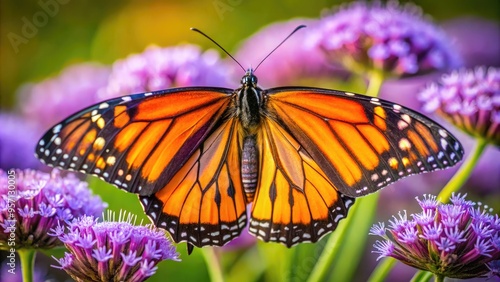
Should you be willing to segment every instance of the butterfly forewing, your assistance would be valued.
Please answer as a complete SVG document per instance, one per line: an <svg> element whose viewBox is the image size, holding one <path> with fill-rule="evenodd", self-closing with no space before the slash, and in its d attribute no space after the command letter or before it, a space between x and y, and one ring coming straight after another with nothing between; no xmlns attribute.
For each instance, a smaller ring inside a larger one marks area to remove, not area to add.
<svg viewBox="0 0 500 282"><path fill-rule="evenodd" d="M230 89L177 89L127 96L106 101L83 110L50 129L41 139L36 149L37 155L42 161L50 165L95 175L123 189L143 195L150 195L166 185L187 159L199 146L228 109L231 101Z"/></svg>

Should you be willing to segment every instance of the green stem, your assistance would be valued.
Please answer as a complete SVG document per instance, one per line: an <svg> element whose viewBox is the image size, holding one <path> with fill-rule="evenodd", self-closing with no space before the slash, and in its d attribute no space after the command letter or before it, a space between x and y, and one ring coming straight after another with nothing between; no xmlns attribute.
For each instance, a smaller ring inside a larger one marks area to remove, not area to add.
<svg viewBox="0 0 500 282"><path fill-rule="evenodd" d="M478 139L475 147L457 172L453 177L441 191L438 196L438 200L444 203L448 201L451 196L453 192L457 192L464 184L469 177L477 163L480 157L484 151L488 143L485 139Z"/></svg>
<svg viewBox="0 0 500 282"><path fill-rule="evenodd" d="M426 282L430 281L431 277L432 277L432 273L427 271L420 270L414 275L410 281L413 282Z"/></svg>
<svg viewBox="0 0 500 282"><path fill-rule="evenodd" d="M35 259L36 251L33 249L19 249L18 252L20 258L23 281L24 282L32 282L33 280L34 263Z"/></svg>
<svg viewBox="0 0 500 282"><path fill-rule="evenodd" d="M433 276L435 277L434 282L444 282L444 276L436 274Z"/></svg>
<svg viewBox="0 0 500 282"><path fill-rule="evenodd" d="M386 281L385 280L388 274L397 262L395 259L391 258L385 258L380 262L370 276L368 280L370 282Z"/></svg>
<svg viewBox="0 0 500 282"><path fill-rule="evenodd" d="M310 282L316 282L324 280L327 274L331 264L339 250L346 236L349 224L353 219L352 213L355 213L359 206L358 204L354 204L351 211L349 216L342 222L334 233L330 235L321 255L318 260L311 273L307 281Z"/></svg>
<svg viewBox="0 0 500 282"><path fill-rule="evenodd" d="M385 78L384 74L381 72L376 71L372 71L369 75L369 80L367 89L365 94L372 97L378 97L382 85Z"/></svg>
<svg viewBox="0 0 500 282"><path fill-rule="evenodd" d="M207 269L210 277L210 281L215 282L223 282L224 280L219 258L218 257L213 247L208 247L202 249L203 256L205 260L207 265Z"/></svg>

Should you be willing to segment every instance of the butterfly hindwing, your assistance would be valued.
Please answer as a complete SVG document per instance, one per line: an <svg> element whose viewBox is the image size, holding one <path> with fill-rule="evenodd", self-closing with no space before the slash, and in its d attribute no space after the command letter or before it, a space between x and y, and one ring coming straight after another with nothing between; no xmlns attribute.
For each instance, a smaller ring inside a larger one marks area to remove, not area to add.
<svg viewBox="0 0 500 282"><path fill-rule="evenodd" d="M438 124L418 113L402 106L375 98L345 92L312 88L288 88L273 88L266 92L268 115L276 120L311 156L339 192L350 197L357 197L374 192L408 175L436 170L452 166L462 159L463 149L454 136Z"/></svg>
<svg viewBox="0 0 500 282"><path fill-rule="evenodd" d="M266 118L263 124L258 140L260 151L261 174L252 209L252 217L249 229L251 233L265 241L281 242L289 247L302 242L315 242L336 228L339 220L347 216L348 209L354 203L354 199L340 194L318 165L297 141L283 128L273 120Z"/></svg>
<svg viewBox="0 0 500 282"><path fill-rule="evenodd" d="M232 90L219 88L184 88L141 94L137 94L109 100L90 107L70 117L52 128L43 136L36 149L37 156L48 165L95 175L123 189L142 195L151 195L167 184L188 158L198 147L229 108Z"/></svg>
<svg viewBox="0 0 500 282"><path fill-rule="evenodd" d="M232 118L215 129L174 176L171 181L152 196L148 197L144 196L140 197L146 213L151 217L157 226L166 229L176 242L187 242L198 247L209 245L223 245L239 235L246 224L246 202L241 183L240 160L240 147L238 139L238 120Z"/></svg>

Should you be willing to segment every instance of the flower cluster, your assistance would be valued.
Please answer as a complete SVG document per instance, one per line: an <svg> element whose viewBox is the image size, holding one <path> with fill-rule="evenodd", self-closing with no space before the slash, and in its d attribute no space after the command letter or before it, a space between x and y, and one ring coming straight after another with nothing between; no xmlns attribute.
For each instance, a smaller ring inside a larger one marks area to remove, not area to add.
<svg viewBox="0 0 500 282"><path fill-rule="evenodd" d="M386 240L376 242L374 252L380 254L379 259L383 257L393 257L410 266L431 272L441 276L463 279L482 276L490 272L491 263L500 258L500 219L498 215L491 215L487 208L465 199L465 196L453 195L450 200L452 204L443 204L437 201L436 197L424 195L424 199L416 198L423 211L419 213L411 215L412 219L407 218L407 213L399 214L399 218L394 217L387 229L383 222L372 227L370 234L380 236Z"/></svg>
<svg viewBox="0 0 500 282"><path fill-rule="evenodd" d="M105 88L99 95L102 100L130 94L143 92L160 90L174 87L197 86L219 86L223 87L229 85L228 80L227 69L215 51L210 51L202 52L200 48L194 45L181 45L181 46L162 48L154 46L147 48L142 54L135 54L114 63L112 69L108 84Z"/></svg>
<svg viewBox="0 0 500 282"><path fill-rule="evenodd" d="M312 35L310 40L315 41L327 54L332 60L342 64L348 69L362 74L375 70L394 76L411 75L427 72L438 69L443 69L457 66L460 62L456 53L449 44L450 40L445 36L443 32L430 22L424 19L419 8L412 5L399 6L397 2L392 1L385 4L378 2L371 3L357 2L342 6L334 14L324 17L320 25Z"/></svg>
<svg viewBox="0 0 500 282"><path fill-rule="evenodd" d="M23 86L18 93L20 101L20 109L23 115L27 118L38 123L45 130L63 119L87 106L99 102L98 95L99 90L106 85L110 71L109 67L93 63L85 63L83 64L73 65L63 70L60 75L45 80L38 83L33 83Z"/></svg>
<svg viewBox="0 0 500 282"><path fill-rule="evenodd" d="M179 256L174 247L166 237L164 232L149 226L136 226L126 221L113 222L109 221L99 222L92 216L84 216L72 221L67 228L66 234L64 227L60 226L52 230L51 235L56 236L63 242L68 250L63 258L57 260L60 266L53 266L64 270L77 281L143 281L154 274L157 269L156 265L161 261L167 259L179 261Z"/></svg>
<svg viewBox="0 0 500 282"><path fill-rule="evenodd" d="M100 215L106 206L99 197L91 194L86 182L82 182L71 173L66 177L61 177L58 171L54 170L51 174L28 170L12 170L6 171L0 170L0 248L8 248L14 241L16 249L25 248L51 248L62 244L58 239L46 234L50 229L82 215Z"/></svg>
<svg viewBox="0 0 500 282"><path fill-rule="evenodd" d="M424 111L429 112L437 111L442 116L452 123L471 135L479 138L483 138L500 147L500 69L492 67L488 69L481 67L474 70L462 69L443 76L439 82L432 84L420 93L419 97L424 103Z"/></svg>

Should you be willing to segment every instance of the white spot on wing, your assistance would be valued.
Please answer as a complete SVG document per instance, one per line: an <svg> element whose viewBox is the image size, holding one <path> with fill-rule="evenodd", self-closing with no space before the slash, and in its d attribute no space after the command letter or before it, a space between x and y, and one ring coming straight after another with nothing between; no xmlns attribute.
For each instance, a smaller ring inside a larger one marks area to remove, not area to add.
<svg viewBox="0 0 500 282"><path fill-rule="evenodd" d="M398 129L401 130L406 129L404 128L408 127L408 123L404 122L406 121L400 120L397 123Z"/></svg>
<svg viewBox="0 0 500 282"><path fill-rule="evenodd" d="M441 141L441 147L444 149L446 149L447 145L448 147L448 142L444 139L439 140Z"/></svg>
<svg viewBox="0 0 500 282"><path fill-rule="evenodd" d="M438 132L440 135L441 136L444 138L446 138L448 135L446 131L442 129L439 129Z"/></svg>
<svg viewBox="0 0 500 282"><path fill-rule="evenodd" d="M406 151L410 149L411 148L411 144L407 138L401 138L398 144L400 149L404 151Z"/></svg>
<svg viewBox="0 0 500 282"><path fill-rule="evenodd" d="M381 105L381 103L380 103L378 98L371 98L370 103L377 105Z"/></svg>
<svg viewBox="0 0 500 282"><path fill-rule="evenodd" d="M63 125L60 124L56 125L53 129L53 133L55 134L59 133L61 128L63 127L61 126Z"/></svg>
<svg viewBox="0 0 500 282"><path fill-rule="evenodd" d="M109 104L105 102L103 103L101 103L98 108L101 109L108 108L109 106Z"/></svg>
<svg viewBox="0 0 500 282"><path fill-rule="evenodd" d="M438 154L438 159L442 159L444 156L444 154L441 150Z"/></svg>
<svg viewBox="0 0 500 282"><path fill-rule="evenodd" d="M409 115L405 114L404 114L400 116L402 117L401 118L409 124L410 122L411 124L411 117Z"/></svg>

